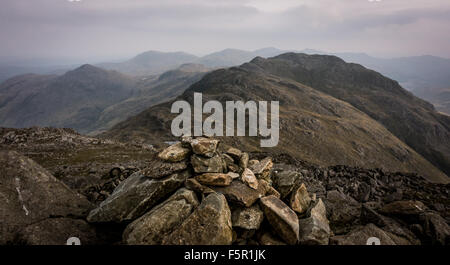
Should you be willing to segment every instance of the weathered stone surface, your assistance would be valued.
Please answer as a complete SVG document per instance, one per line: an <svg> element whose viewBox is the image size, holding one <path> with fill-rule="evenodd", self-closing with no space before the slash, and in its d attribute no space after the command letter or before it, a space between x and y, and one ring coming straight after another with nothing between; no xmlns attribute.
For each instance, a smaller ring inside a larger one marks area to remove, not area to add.
<svg viewBox="0 0 450 265"><path fill-rule="evenodd" d="M0 245L10 243L14 244L19 232L29 226L56 216L64 218L65 217L84 218L93 207L84 197L74 192L68 187L54 177L45 169L32 160L14 151L0 151L0 236ZM46 239L41 236L39 243L52 244L56 242L51 238ZM49 226L44 226L41 235L51 231L44 230ZM36 242L31 239L31 243Z"/></svg>
<svg viewBox="0 0 450 265"><path fill-rule="evenodd" d="M222 173L224 172L225 164L221 157L222 156L216 155L210 158L204 157L197 155L192 155L191 158L191 163L196 173Z"/></svg>
<svg viewBox="0 0 450 265"><path fill-rule="evenodd" d="M358 226L348 234L344 235L335 236L330 239L330 244L335 245L366 245L369 238L373 237L377 237L380 241L381 245L395 245L395 243L387 232L384 231L373 224L368 224L365 226Z"/></svg>
<svg viewBox="0 0 450 265"><path fill-rule="evenodd" d="M234 160L230 155L226 154L222 154L222 157L227 165L232 164L234 164Z"/></svg>
<svg viewBox="0 0 450 265"><path fill-rule="evenodd" d="M266 157L258 163L259 164L254 165L250 168L258 178L266 180L270 185L272 182L270 176L273 165L272 158L268 157Z"/></svg>
<svg viewBox="0 0 450 265"><path fill-rule="evenodd" d="M190 152L191 151L187 148L183 147L181 142L170 146L165 149L158 154L158 157L163 160L171 162L178 162L183 160L187 158Z"/></svg>
<svg viewBox="0 0 450 265"><path fill-rule="evenodd" d="M264 196L265 192L262 188L260 184L257 190L252 189L245 184L237 180L232 182L229 186L223 187L214 187L214 190L225 195L225 196L229 202L248 207L257 201L260 197Z"/></svg>
<svg viewBox="0 0 450 265"><path fill-rule="evenodd" d="M103 243L97 238L96 231L93 226L89 224L85 221L80 219L64 218L49 218L30 225L21 230L17 236L16 240L22 244L31 245L66 245L69 238L75 236L80 239L82 245L102 244Z"/></svg>
<svg viewBox="0 0 450 265"><path fill-rule="evenodd" d="M252 230L258 230L264 218L264 215L260 207L256 204L248 208L246 207L239 207L233 210L232 213L232 221L233 227L238 227L243 229Z"/></svg>
<svg viewBox="0 0 450 265"><path fill-rule="evenodd" d="M299 222L297 216L286 204L276 197L271 195L272 196L267 196L260 199L261 205L267 219L272 227L283 240L289 244L296 244L299 238Z"/></svg>
<svg viewBox="0 0 450 265"><path fill-rule="evenodd" d="M427 208L422 202L418 201L397 201L385 205L378 211L381 213L390 216L394 216L400 218L405 221L409 223L418 223L419 215L425 212Z"/></svg>
<svg viewBox="0 0 450 265"><path fill-rule="evenodd" d="M163 239L162 244L179 245L228 245L232 243L232 232L231 213L225 197L223 195L216 193L212 193L207 196L196 210L174 231Z"/></svg>
<svg viewBox="0 0 450 265"><path fill-rule="evenodd" d="M259 187L260 189L265 191L265 195L268 196L272 195L278 198L282 197L281 196L279 192L266 181L262 179L259 179Z"/></svg>
<svg viewBox="0 0 450 265"><path fill-rule="evenodd" d="M199 183L196 179L192 178L190 178L185 181L185 187L189 189L199 193L207 194L215 192L215 191L210 188Z"/></svg>
<svg viewBox="0 0 450 265"><path fill-rule="evenodd" d="M155 159L150 162L149 166L142 170L141 174L147 177L155 179L159 179L172 174L176 172L181 171L187 168L187 163L186 161L178 162L166 162L162 160L158 159Z"/></svg>
<svg viewBox="0 0 450 265"><path fill-rule="evenodd" d="M171 175L163 179L157 180L148 178L144 176L139 172L135 173L120 184L108 198L99 205L99 207L91 211L87 219L90 222L114 222L131 221L143 215L146 211L150 209L160 201L180 187L191 174L186 170Z"/></svg>
<svg viewBox="0 0 450 265"><path fill-rule="evenodd" d="M232 147L230 148L226 151L226 155L227 154L233 158L235 162L236 161L239 161L242 154L242 151L238 149Z"/></svg>
<svg viewBox="0 0 450 265"><path fill-rule="evenodd" d="M232 176L228 174L222 173L206 173L199 175L195 176L195 179L200 183L204 185L215 186L226 186L230 185L233 180Z"/></svg>
<svg viewBox="0 0 450 265"><path fill-rule="evenodd" d="M371 223L382 229L382 230L391 234L393 236L390 236L394 243L398 245L417 245L421 243L417 238L408 228L403 226L397 221L393 219L379 214L374 210L371 207L369 203L364 203L361 208L360 223L363 225Z"/></svg>
<svg viewBox="0 0 450 265"><path fill-rule="evenodd" d="M419 220L422 225L423 231L421 237L424 244L437 245L450 245L450 228L445 219L438 214L434 212L430 211L420 215Z"/></svg>
<svg viewBox="0 0 450 265"><path fill-rule="evenodd" d="M281 194L281 198L287 198L290 194L294 188L298 179L299 179L300 175L299 173L294 171L286 170L287 171L274 172L273 181L273 185L277 191Z"/></svg>
<svg viewBox="0 0 450 265"><path fill-rule="evenodd" d="M300 187L295 191L292 193L290 201L291 208L296 212L301 214L307 211L311 202L311 199L309 195L305 185L302 183Z"/></svg>
<svg viewBox="0 0 450 265"><path fill-rule="evenodd" d="M285 245L287 244L277 238L269 232L266 232L262 234L259 239L259 243L262 245Z"/></svg>
<svg viewBox="0 0 450 265"><path fill-rule="evenodd" d="M233 172L229 172L226 174L230 175L233 180L238 178L241 176L237 173Z"/></svg>
<svg viewBox="0 0 450 265"><path fill-rule="evenodd" d="M243 152L239 160L239 167L244 169L248 167L249 157L248 153L244 152Z"/></svg>
<svg viewBox="0 0 450 265"><path fill-rule="evenodd" d="M255 190L259 189L258 188L258 181L256 177L252 171L249 169L247 168L246 167L241 176L242 181L246 184L251 188Z"/></svg>
<svg viewBox="0 0 450 265"><path fill-rule="evenodd" d="M241 172L241 168L237 165L233 163L227 165L227 170L230 172L240 173Z"/></svg>
<svg viewBox="0 0 450 265"><path fill-rule="evenodd" d="M380 210L380 212L385 214L392 215L418 215L422 213L427 209L426 207L422 202L418 201L397 201L384 205Z"/></svg>
<svg viewBox="0 0 450 265"><path fill-rule="evenodd" d="M199 204L196 196L193 191L181 188L164 202L156 206L150 211L127 226L123 234L123 242L130 245L154 245L161 244L163 238L175 229L192 213Z"/></svg>
<svg viewBox="0 0 450 265"><path fill-rule="evenodd" d="M329 239L331 231L329 225L326 215L326 210L325 205L321 199L319 199L315 206L311 210L310 217L303 219L299 219L300 233L300 238L299 240L300 244L317 245L326 245L329 243Z"/></svg>
<svg viewBox="0 0 450 265"><path fill-rule="evenodd" d="M204 156L209 157L213 157L215 154L216 149L219 142L218 140L207 138L197 138L190 141L193 153Z"/></svg>
<svg viewBox="0 0 450 265"><path fill-rule="evenodd" d="M336 190L332 190L327 193L327 197L325 203L328 211L328 215L330 223L332 230L336 233L341 234L349 232L352 228L358 221L360 217L361 208L361 204L359 203L351 197L342 193L342 192Z"/></svg>
<svg viewBox="0 0 450 265"><path fill-rule="evenodd" d="M249 160L248 165L248 167L253 167L251 166L255 165L259 163L259 160L253 159L251 160Z"/></svg>

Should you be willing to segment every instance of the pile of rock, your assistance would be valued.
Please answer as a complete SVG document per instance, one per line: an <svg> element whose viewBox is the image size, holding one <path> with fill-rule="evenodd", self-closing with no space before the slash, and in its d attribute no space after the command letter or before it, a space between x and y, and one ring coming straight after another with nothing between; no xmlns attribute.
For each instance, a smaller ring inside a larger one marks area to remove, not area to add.
<svg viewBox="0 0 450 265"><path fill-rule="evenodd" d="M273 166L272 160L269 156L261 160L250 160L248 154L235 148L230 148L223 152L218 151L219 140L204 137L196 138L185 137L179 142L161 151L149 167L133 174L117 186L113 193L95 209L91 211L87 219L90 223L100 223L111 222L127 224L123 237L123 243L128 244L296 244L328 244L331 232L326 214L326 207L322 200L309 195L305 185L301 185L290 193L288 197L282 198L280 192L273 187L271 178Z"/></svg>

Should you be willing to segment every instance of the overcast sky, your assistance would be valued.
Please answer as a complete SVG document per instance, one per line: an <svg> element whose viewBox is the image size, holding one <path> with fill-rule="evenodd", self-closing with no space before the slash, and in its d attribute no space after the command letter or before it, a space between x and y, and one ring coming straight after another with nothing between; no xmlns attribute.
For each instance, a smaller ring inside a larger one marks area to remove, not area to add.
<svg viewBox="0 0 450 265"><path fill-rule="evenodd" d="M102 58L124 58L146 50L184 51L199 55L227 48L235 48L251 50L270 46L279 48L300 50L308 48L332 52L364 52L378 56L396 56L429 54L450 58L450 0L444 0L228 0L24 0L0 0L0 57L9 56L27 58L88 58L94 60Z"/></svg>

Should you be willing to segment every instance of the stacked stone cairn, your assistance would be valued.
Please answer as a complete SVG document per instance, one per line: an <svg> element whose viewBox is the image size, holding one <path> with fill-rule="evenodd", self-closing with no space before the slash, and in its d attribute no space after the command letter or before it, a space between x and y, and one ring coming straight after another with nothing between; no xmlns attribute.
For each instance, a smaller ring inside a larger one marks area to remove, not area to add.
<svg viewBox="0 0 450 265"><path fill-rule="evenodd" d="M286 198L280 199L280 194L272 185L271 177L273 169L272 159L268 157L259 161L249 159L249 154L235 148L229 148L224 152L219 151L219 140L206 137L183 137L181 141L161 151L158 156L148 167L133 174L117 186L112 194L95 209L91 211L87 219L90 223L120 223L126 225L122 238L122 244L141 245L178 244L185 245L228 245L232 244L247 245L314 244L329 244L330 229L326 214L325 204L314 196L310 196L304 184L292 191Z"/></svg>

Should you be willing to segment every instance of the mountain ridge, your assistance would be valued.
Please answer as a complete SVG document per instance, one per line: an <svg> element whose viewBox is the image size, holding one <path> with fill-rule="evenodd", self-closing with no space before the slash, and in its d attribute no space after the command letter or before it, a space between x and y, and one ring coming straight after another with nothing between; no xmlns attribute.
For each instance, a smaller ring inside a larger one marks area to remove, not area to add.
<svg viewBox="0 0 450 265"><path fill-rule="evenodd" d="M221 102L232 100L240 100L244 101L253 100L280 100L280 142L279 146L267 152L286 153L304 160L322 165L345 164L366 167L385 167L389 170L413 172L417 171L435 181L448 181L448 177L393 135L383 126L350 104L291 79L261 71L257 71L245 64L239 67L234 67L214 71L206 75L176 99L193 103L193 92L202 92L204 100L217 100ZM155 143L162 140L171 141L170 126L171 121L176 115L170 114L171 101L152 107L129 119L118 124L100 136L123 141L137 140ZM238 144L247 148L253 148L258 145L259 139L255 137L223 137L222 141L232 144Z"/></svg>

